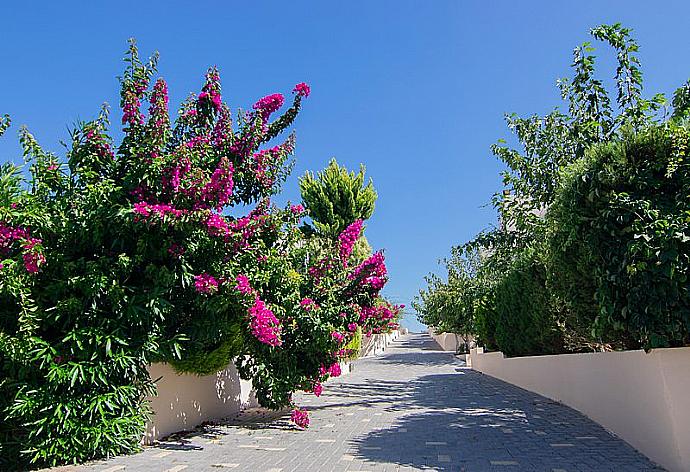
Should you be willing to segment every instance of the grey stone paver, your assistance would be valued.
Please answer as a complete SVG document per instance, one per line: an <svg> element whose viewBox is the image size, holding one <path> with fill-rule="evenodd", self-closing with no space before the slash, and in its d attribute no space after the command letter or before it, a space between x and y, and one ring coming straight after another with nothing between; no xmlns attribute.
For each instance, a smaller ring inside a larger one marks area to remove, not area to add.
<svg viewBox="0 0 690 472"><path fill-rule="evenodd" d="M312 424L307 431L297 431L288 420L289 414L251 410L215 425L207 425L195 433L165 441L138 454L85 465L71 470L102 472L107 471L168 471L172 472L211 471L293 472L316 471L501 471L577 471L662 470L627 444L574 410L508 384L468 369L450 353L437 351L428 335L405 335L379 357L357 360L353 373L327 383L320 399L308 394L295 395L297 403L309 410Z"/></svg>

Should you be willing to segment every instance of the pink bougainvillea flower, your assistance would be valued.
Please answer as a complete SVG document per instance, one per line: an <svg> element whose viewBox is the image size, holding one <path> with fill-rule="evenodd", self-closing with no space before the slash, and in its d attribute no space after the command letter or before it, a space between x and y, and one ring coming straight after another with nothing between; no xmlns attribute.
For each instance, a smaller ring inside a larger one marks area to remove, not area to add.
<svg viewBox="0 0 690 472"><path fill-rule="evenodd" d="M341 333L337 331L335 331L331 333L332 338L333 338L339 342L342 342L344 339L344 335Z"/></svg>
<svg viewBox="0 0 690 472"><path fill-rule="evenodd" d="M291 420L299 427L304 429L308 428L309 424L309 417L308 412L298 409L300 408L295 408L291 414Z"/></svg>
<svg viewBox="0 0 690 472"><path fill-rule="evenodd" d="M358 280L360 284L363 288L369 288L376 292L383 288L386 282L387 271L384 260L383 254L379 252L372 255L358 266L355 269L349 277L353 280Z"/></svg>
<svg viewBox="0 0 690 472"><path fill-rule="evenodd" d="M204 294L210 294L215 293L218 289L219 284L217 280L212 276L206 273L194 276L195 282L195 287L198 292Z"/></svg>
<svg viewBox="0 0 690 472"><path fill-rule="evenodd" d="M186 213L186 211L177 209L168 204L150 204L142 201L142 202L135 203L133 209L134 213L146 219L153 215L156 215L161 218L165 217L167 214L175 217L179 217Z"/></svg>
<svg viewBox="0 0 690 472"><path fill-rule="evenodd" d="M169 100L167 83L161 78L154 84L150 99L149 116L149 126L153 128L159 137L169 125L169 121L168 104Z"/></svg>
<svg viewBox="0 0 690 472"><path fill-rule="evenodd" d="M254 110L258 112L265 122L270 116L273 113L283 106L284 102L284 98L282 94L276 93L264 97L258 100L253 106Z"/></svg>
<svg viewBox="0 0 690 472"><path fill-rule="evenodd" d="M29 273L34 274L38 272L41 265L43 265L46 261L44 255L37 250L36 246L41 244L42 240L35 238L27 238L22 245L25 251L22 255L23 262L26 270Z"/></svg>
<svg viewBox="0 0 690 472"><path fill-rule="evenodd" d="M310 311L319 309L319 305L313 300L310 298L304 298L304 299L300 301L300 306L306 311Z"/></svg>
<svg viewBox="0 0 690 472"><path fill-rule="evenodd" d="M253 305L248 310L251 331L255 338L265 344L272 346L279 346L283 343L280 338L281 330L281 326L279 321L265 303L257 297Z"/></svg>
<svg viewBox="0 0 690 472"><path fill-rule="evenodd" d="M339 363L335 362L329 367L328 372L332 377L337 377L341 375L342 373L341 367Z"/></svg>
<svg viewBox="0 0 690 472"><path fill-rule="evenodd" d="M323 391L323 387L321 383L320 382L316 382L313 386L312 389L312 391L316 397L320 397Z"/></svg>
<svg viewBox="0 0 690 472"><path fill-rule="evenodd" d="M338 237L341 262L346 266L355 244L361 235L363 224L362 220L358 219L349 225Z"/></svg>
<svg viewBox="0 0 690 472"><path fill-rule="evenodd" d="M247 295L252 294L254 291L250 284L248 277L241 274L236 277L236 284L235 288L241 293Z"/></svg>
<svg viewBox="0 0 690 472"><path fill-rule="evenodd" d="M308 97L311 91L310 86L303 82L298 84L294 86L293 92L300 96L304 97Z"/></svg>
<svg viewBox="0 0 690 472"><path fill-rule="evenodd" d="M26 271L30 273L34 274L38 272L40 267L46 260L44 256L40 253L31 251L32 252L27 252L22 255L23 260Z"/></svg>
<svg viewBox="0 0 690 472"><path fill-rule="evenodd" d="M206 221L207 230L210 236L226 236L229 232L229 228L227 223L225 219L220 215L213 213L209 215Z"/></svg>

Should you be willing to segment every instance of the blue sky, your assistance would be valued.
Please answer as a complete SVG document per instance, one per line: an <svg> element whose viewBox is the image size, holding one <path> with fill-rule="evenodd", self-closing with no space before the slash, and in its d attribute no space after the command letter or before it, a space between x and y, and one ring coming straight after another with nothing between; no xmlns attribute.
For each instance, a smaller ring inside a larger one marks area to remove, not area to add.
<svg viewBox="0 0 690 472"><path fill-rule="evenodd" d="M503 119L504 112L543 113L560 104L555 79L568 74L572 48L589 39L588 28L604 22L620 22L633 29L640 44L647 93L671 92L690 76L687 58L690 51L690 3L686 1L645 2L639 1L520 2L510 1L370 1L328 2L277 1L247 2L199 0L195 2L170 1L64 2L7 2L0 17L0 113L11 113L15 125L0 142L0 159L21 162L16 133L19 124L26 124L46 148L59 152L69 126L77 120L93 118L104 101L114 106L113 122L119 122L116 76L122 72L127 37L136 37L142 53L161 52L160 73L168 80L172 103L177 104L190 92L198 90L208 65L220 67L225 97L233 107L248 107L263 95L275 92L289 93L296 82L307 81L313 89L296 124L298 138L296 167L279 201L298 200L297 177L309 169L322 169L331 157L353 169L363 162L379 193L376 211L366 230L372 246L385 249L391 280L386 290L388 297L407 305L423 283L423 275L437 269L437 260L447 255L451 246L467 240L496 221L495 213L488 205L492 193L500 188L499 165L488 149L498 138L509 138ZM601 46L602 78L609 79L613 72L610 52ZM407 325L419 329L411 314Z"/></svg>

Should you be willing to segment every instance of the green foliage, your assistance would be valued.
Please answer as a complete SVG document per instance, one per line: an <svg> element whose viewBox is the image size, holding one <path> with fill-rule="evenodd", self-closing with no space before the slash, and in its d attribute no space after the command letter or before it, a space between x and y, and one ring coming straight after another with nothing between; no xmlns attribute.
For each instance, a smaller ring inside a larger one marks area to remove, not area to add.
<svg viewBox="0 0 690 472"><path fill-rule="evenodd" d="M506 121L521 145L516 150L500 140L491 150L506 166L503 176L504 189L494 195L493 202L499 213L501 227L483 233L453 253L474 250L481 256L469 276L446 282L433 275L427 278L428 289L421 292L416 305L421 321L441 330L461 330L471 326L480 344L515 355L642 346L677 345L687 341L687 247L684 240L688 224L686 167L687 139L684 126L690 107L690 80L673 94L671 121L665 121L667 101L661 93L645 100L642 95L642 72L637 53L639 48L628 29L616 24L592 28L591 36L610 45L616 53L615 100L597 76L593 46L587 42L574 50L572 78L559 80L560 93L567 104L567 113L556 109L545 116L520 117L508 114Z"/></svg>
<svg viewBox="0 0 690 472"><path fill-rule="evenodd" d="M0 117L0 136L2 136L9 127L11 124L11 120L8 114L5 115Z"/></svg>
<svg viewBox="0 0 690 472"><path fill-rule="evenodd" d="M686 156L690 135L688 128L671 123L660 126L651 126L637 133L631 132L614 141L594 147L589 151L587 157L566 171L562 188L550 212L552 274L563 300L568 300L578 319L591 320L595 335L607 340L619 340L625 348L677 346L690 341L690 296L688 276L690 271L690 162Z"/></svg>
<svg viewBox="0 0 690 472"><path fill-rule="evenodd" d="M357 240L353 248L352 253L350 257L350 261L354 264L359 264L369 257L373 254L372 248L364 234L362 234Z"/></svg>
<svg viewBox="0 0 690 472"><path fill-rule="evenodd" d="M476 305L480 287L478 270L481 263L479 252L456 247L452 252L451 258L444 260L448 277L444 280L433 273L426 277L427 289L420 290L419 294L413 302L419 321L424 324L432 326L440 333L451 333L466 334L475 332Z"/></svg>
<svg viewBox="0 0 690 472"><path fill-rule="evenodd" d="M195 374L200 376L211 375L226 368L231 360L244 352L243 343L243 334L241 326L238 322L232 327L228 328L226 338L215 348L207 346L201 343L187 343L181 358L172 357L167 360L172 366L177 373L184 373ZM197 340L192 334L192 339L197 342Z"/></svg>
<svg viewBox="0 0 690 472"><path fill-rule="evenodd" d="M348 354L346 359L352 360L356 360L359 356L361 351L362 343L362 330L361 326L358 326L354 334L348 343L343 348Z"/></svg>
<svg viewBox="0 0 690 472"><path fill-rule="evenodd" d="M509 356L517 356L558 353L563 350L563 337L557 321L558 314L554 308L550 295L546 287L546 268L537 255L529 250L516 257L510 268L500 280L494 289L493 313L485 313L491 317L494 331L486 337L493 338L499 349Z"/></svg>
<svg viewBox="0 0 690 472"><path fill-rule="evenodd" d="M680 119L687 118L690 114L690 79L685 84L677 89L674 93L672 101L673 111L673 119Z"/></svg>
<svg viewBox="0 0 690 472"><path fill-rule="evenodd" d="M309 213L316 231L330 238L335 238L342 233L345 228L356 220L366 220L371 217L374 210L375 202L378 197L371 180L365 184L365 169L363 165L356 174L339 165L336 160L332 159L327 167L316 175L308 171L299 181L300 189L303 202Z"/></svg>

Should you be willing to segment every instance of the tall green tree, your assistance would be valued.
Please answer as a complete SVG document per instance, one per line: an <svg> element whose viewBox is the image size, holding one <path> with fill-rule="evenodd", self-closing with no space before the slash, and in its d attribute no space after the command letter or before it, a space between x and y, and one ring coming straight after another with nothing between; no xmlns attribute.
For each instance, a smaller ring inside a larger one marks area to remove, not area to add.
<svg viewBox="0 0 690 472"><path fill-rule="evenodd" d="M330 238L337 238L347 226L358 220L364 221L371 217L375 207L375 202L378 196L374 188L372 180L365 182L365 168L362 164L358 173L351 171L337 163L336 159L332 159L324 170L318 172L316 176L308 171L299 181L300 189L304 205L309 212L313 225L312 230Z"/></svg>

